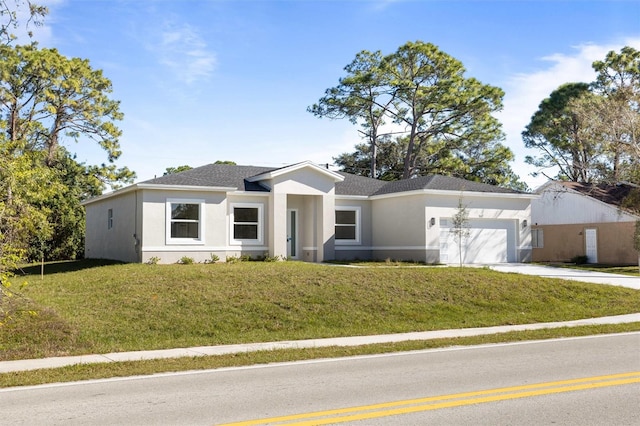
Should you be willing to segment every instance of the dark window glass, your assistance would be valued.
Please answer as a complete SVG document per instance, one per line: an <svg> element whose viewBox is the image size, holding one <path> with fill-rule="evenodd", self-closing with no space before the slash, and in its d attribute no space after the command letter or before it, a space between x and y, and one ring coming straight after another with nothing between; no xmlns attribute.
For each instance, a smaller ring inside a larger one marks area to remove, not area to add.
<svg viewBox="0 0 640 426"><path fill-rule="evenodd" d="M234 224L234 239L258 239L258 225L252 225Z"/></svg>
<svg viewBox="0 0 640 426"><path fill-rule="evenodd" d="M335 239L350 240L355 240L356 238L356 227L354 226L336 226L335 231Z"/></svg>
<svg viewBox="0 0 640 426"><path fill-rule="evenodd" d="M239 223L237 222L241 222L258 223L258 208L252 208L234 207L234 222Z"/></svg>
<svg viewBox="0 0 640 426"><path fill-rule="evenodd" d="M199 238L198 231L199 227L199 223L195 222L171 222L171 238Z"/></svg>
<svg viewBox="0 0 640 426"><path fill-rule="evenodd" d="M337 210L336 212L335 223L338 224L348 224L355 225L356 223L356 211L352 210Z"/></svg>
<svg viewBox="0 0 640 426"><path fill-rule="evenodd" d="M199 204L171 204L171 218L174 219L195 220L199 220Z"/></svg>

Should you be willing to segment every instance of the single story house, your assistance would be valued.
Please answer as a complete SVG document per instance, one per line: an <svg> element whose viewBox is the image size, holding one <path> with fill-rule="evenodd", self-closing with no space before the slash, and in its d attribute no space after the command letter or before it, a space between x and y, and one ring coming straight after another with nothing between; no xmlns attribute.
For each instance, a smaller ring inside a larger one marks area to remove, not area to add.
<svg viewBox="0 0 640 426"><path fill-rule="evenodd" d="M550 181L535 191L541 196L532 201L532 230L533 262L568 262L577 256L587 256L588 263L615 264L635 264L638 260L638 254L633 247L633 236L635 229L635 223L640 217L624 209L621 204L633 189L632 185L622 184L615 185L597 184L588 184L572 182Z"/></svg>
<svg viewBox="0 0 640 426"><path fill-rule="evenodd" d="M436 175L390 182L333 171L310 162L302 162L279 168L212 164L138 183L86 201L86 257L114 259L129 262L146 262L153 258L163 263L175 263L185 255L199 262L210 260L213 254L223 261L230 256L276 256L313 262L353 259L394 259L438 263L457 263L459 259L458 245L452 231L452 218L463 204L468 212L469 236L463 240L464 263L522 262L531 260L530 224L532 195L490 185Z"/></svg>

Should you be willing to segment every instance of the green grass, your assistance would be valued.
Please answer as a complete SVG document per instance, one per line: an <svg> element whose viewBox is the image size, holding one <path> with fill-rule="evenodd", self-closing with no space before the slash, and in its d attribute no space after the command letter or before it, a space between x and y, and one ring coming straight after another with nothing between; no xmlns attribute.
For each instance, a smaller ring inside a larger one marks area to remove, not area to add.
<svg viewBox="0 0 640 426"><path fill-rule="evenodd" d="M479 268L351 268L297 262L173 265L115 264L83 261L47 265L43 280L38 267L23 268L29 284L23 291L25 304L39 315L17 315L0 330L0 356L1 360L195 346L404 332L569 320L637 312L640 305L640 291L624 288L501 273Z"/></svg>
<svg viewBox="0 0 640 426"><path fill-rule="evenodd" d="M280 350L253 352L219 356L188 357L168 359L77 365L53 369L44 369L0 374L0 388L6 387L35 385L39 384L142 375L181 371L213 369L219 368L323 358L330 358L438 348L454 346L486 344L530 340L534 340L613 333L640 331L640 323L630 323L628 324L614 324L503 333L499 334L459 338L437 339L425 341L411 341L395 343L366 345L351 347L336 347Z"/></svg>

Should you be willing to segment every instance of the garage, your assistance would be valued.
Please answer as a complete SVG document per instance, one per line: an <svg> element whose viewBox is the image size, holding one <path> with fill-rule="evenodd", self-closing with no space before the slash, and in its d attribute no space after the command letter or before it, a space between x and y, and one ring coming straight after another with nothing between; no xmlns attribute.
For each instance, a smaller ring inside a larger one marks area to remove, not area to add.
<svg viewBox="0 0 640 426"><path fill-rule="evenodd" d="M510 220L470 219L468 226L469 234L467 238L463 238L462 245L462 261L466 264L516 262L516 221ZM458 241L453 231L451 218L440 218L440 262L454 264L460 262L460 249Z"/></svg>

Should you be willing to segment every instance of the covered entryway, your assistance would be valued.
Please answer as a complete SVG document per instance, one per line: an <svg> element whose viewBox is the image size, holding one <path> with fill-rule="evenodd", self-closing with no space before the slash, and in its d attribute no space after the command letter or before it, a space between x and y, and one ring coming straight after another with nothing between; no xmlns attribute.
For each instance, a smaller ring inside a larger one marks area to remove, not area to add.
<svg viewBox="0 0 640 426"><path fill-rule="evenodd" d="M466 264L481 263L504 263L517 261L516 248L516 221L512 220L471 219L468 224L468 237L462 239L462 251L452 228L452 220L448 218L440 218L440 263L452 264L460 262L460 250L462 254L462 262Z"/></svg>

